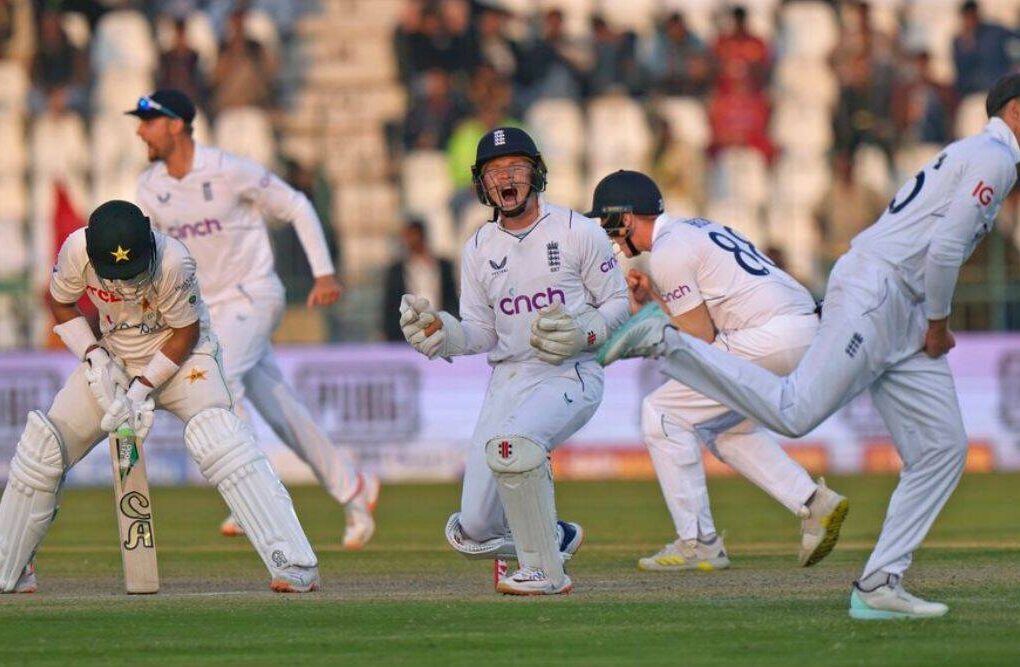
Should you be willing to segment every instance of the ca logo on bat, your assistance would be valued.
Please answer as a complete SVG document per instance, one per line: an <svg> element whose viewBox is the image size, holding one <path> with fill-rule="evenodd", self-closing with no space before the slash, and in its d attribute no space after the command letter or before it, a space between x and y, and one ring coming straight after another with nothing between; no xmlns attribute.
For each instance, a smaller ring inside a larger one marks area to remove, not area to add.
<svg viewBox="0 0 1020 667"><path fill-rule="evenodd" d="M151 513L146 510L150 507L150 501L146 496L136 491L132 491L124 495L120 500L119 507L122 514L130 519L134 519L127 531L127 538L124 543L124 547L129 550L133 550L140 545L146 548L153 548L154 542L151 520Z"/></svg>

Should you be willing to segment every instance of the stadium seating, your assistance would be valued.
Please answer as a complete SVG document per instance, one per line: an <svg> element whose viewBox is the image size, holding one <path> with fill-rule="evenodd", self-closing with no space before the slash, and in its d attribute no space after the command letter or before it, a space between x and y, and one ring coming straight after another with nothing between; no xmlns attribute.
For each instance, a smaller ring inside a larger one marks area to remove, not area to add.
<svg viewBox="0 0 1020 667"><path fill-rule="evenodd" d="M547 99L537 101L528 109L525 121L547 162L566 163L577 163L582 156L585 146L585 124L583 112L576 102L566 99Z"/></svg>
<svg viewBox="0 0 1020 667"><path fill-rule="evenodd" d="M230 152L247 157L263 165L273 164L275 157L275 141L269 116L264 110L256 107L231 107L220 112L214 123L214 140L216 145Z"/></svg>
<svg viewBox="0 0 1020 667"><path fill-rule="evenodd" d="M137 11L125 9L106 13L99 19L91 43L91 58L93 70L102 73L110 69L134 69L149 74L155 71L157 63L156 43L151 27L143 14Z"/></svg>

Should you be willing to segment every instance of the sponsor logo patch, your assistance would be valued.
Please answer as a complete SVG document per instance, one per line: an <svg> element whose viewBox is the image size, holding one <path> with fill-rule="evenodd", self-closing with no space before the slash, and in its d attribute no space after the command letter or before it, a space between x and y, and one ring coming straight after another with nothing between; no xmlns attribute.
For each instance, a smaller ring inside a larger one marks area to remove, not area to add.
<svg viewBox="0 0 1020 667"><path fill-rule="evenodd" d="M510 296L501 299L498 303L499 311L508 316L518 315L523 312L530 313L553 304L556 301L565 306L565 293L561 290L554 287L550 287L530 295L514 295L512 290Z"/></svg>
<svg viewBox="0 0 1020 667"><path fill-rule="evenodd" d="M167 234L173 238L180 240L191 238L208 236L216 233L222 231L222 226L219 220L215 219L206 219L193 223L187 223L171 226L167 228Z"/></svg>
<svg viewBox="0 0 1020 667"><path fill-rule="evenodd" d="M689 294L691 291L690 287L686 285L680 285L670 291L661 293L662 300L667 303L678 300Z"/></svg>

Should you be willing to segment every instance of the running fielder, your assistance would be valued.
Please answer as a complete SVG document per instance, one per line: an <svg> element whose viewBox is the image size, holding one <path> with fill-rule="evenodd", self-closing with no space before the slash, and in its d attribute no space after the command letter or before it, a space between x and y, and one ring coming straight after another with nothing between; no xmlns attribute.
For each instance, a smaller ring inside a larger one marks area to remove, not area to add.
<svg viewBox="0 0 1020 667"><path fill-rule="evenodd" d="M796 438L808 432L866 388L890 431L903 462L899 483L893 494L879 539L851 593L849 615L859 619L919 618L945 615L947 605L924 600L905 591L901 582L915 552L958 482L965 463L968 443L946 354L955 344L947 322L959 269L992 226L1005 196L1015 184L1020 156L1020 74L1000 78L985 99L990 120L981 134L950 144L902 187L877 222L853 239L850 250L836 264L830 276L820 330L796 369L785 378L728 354L673 328L651 307L634 317L599 354L604 365L627 356L663 356L670 376L783 434Z"/></svg>
<svg viewBox="0 0 1020 667"><path fill-rule="evenodd" d="M284 288L275 271L264 215L293 223L315 275L315 283L307 299L308 307L332 305L341 293L318 218L308 199L261 166L218 149L195 144L190 127L196 111L189 97L175 90L161 90L139 100L136 108L125 113L139 117L138 135L146 144L151 165L138 179L138 201L157 229L185 243L197 261L200 279L215 330L223 346L224 368L236 409L243 415L242 402L247 398L280 439L311 467L320 483L335 500L345 507L346 527L343 542L345 549L359 549L369 541L376 527L372 515L379 488L377 477L359 474L351 459L331 442L285 380L273 356L270 339L284 312ZM224 535L240 535L241 527L232 515L220 527Z"/></svg>
<svg viewBox="0 0 1020 667"><path fill-rule="evenodd" d="M626 286L607 239L595 222L571 210L546 203L539 196L546 184L546 167L533 141L523 130L508 127L492 130L480 140L472 172L479 200L494 209L494 224L485 225L465 244L461 266L461 321L445 312L435 312L425 298L405 294L401 308L401 324L408 343L430 358L487 352L493 371L467 459L460 512L450 516L445 532L452 547L470 558L517 558L520 568L497 583L498 592L517 595L549 595L569 592L572 584L562 562L580 546L583 536L580 526L557 520L548 453L591 419L602 398L603 373L594 360L594 349L628 314Z"/></svg>
<svg viewBox="0 0 1020 667"><path fill-rule="evenodd" d="M635 171L618 171L604 178L595 189L590 217L599 218L620 252L629 258L650 250L651 278L634 270L628 279L635 302L657 301L679 329L722 350L785 376L795 367L818 329L817 307L809 292L774 264L736 231L703 219L673 219L664 213L661 192L650 177ZM642 432L679 537L656 554L639 560L639 569L659 571L710 570L729 568L729 559L713 522L701 456L702 444L802 519L800 565L811 566L826 556L834 546L848 505L845 498L827 488L822 479L816 484L802 467L788 457L772 436L755 423L671 379L645 398L642 404Z"/></svg>
<svg viewBox="0 0 1020 667"><path fill-rule="evenodd" d="M172 412L185 423L184 440L188 451L208 481L215 486L238 519L271 574L273 591L306 592L319 588L316 558L295 513L289 496L245 424L231 410L231 401L218 360L218 346L199 290L194 261L183 244L151 229L149 221L135 204L113 200L94 210L87 226L72 233L61 247L50 284L49 305L57 323L53 330L81 362L54 399L48 412L31 411L11 463L9 479L0 504L0 592L34 592L37 583L31 559L55 515L59 490L65 474L99 442L125 423L131 426L140 440L146 438L156 407ZM75 304L86 293L97 307L102 335L99 340Z"/></svg>

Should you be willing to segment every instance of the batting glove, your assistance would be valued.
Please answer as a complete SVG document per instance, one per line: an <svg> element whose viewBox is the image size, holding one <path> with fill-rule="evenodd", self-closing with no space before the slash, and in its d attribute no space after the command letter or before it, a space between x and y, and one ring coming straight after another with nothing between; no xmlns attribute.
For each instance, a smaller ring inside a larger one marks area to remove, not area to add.
<svg viewBox="0 0 1020 667"><path fill-rule="evenodd" d="M117 389L126 390L130 383L130 379L127 374L122 362L119 358L113 357L102 347L95 347L85 355L85 377L92 393L101 409L107 411L115 399Z"/></svg>
<svg viewBox="0 0 1020 667"><path fill-rule="evenodd" d="M124 424L130 426L139 440L144 440L151 428L154 420L154 401L149 395L152 389L135 377L126 392L118 387L116 391L116 396L105 413L101 421L101 428L108 432L114 432Z"/></svg>

